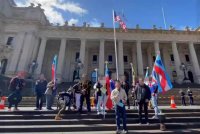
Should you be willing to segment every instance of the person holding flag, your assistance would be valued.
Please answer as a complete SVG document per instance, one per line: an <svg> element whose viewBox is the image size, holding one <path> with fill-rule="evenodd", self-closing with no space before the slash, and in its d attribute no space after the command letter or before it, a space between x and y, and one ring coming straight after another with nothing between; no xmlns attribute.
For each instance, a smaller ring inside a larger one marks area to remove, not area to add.
<svg viewBox="0 0 200 134"><path fill-rule="evenodd" d="M169 90L173 88L171 81L166 71L160 56L160 54L158 54L155 61L152 72L152 79L150 79L151 88L152 96L152 103L154 108L155 114L155 116L153 118L157 119L159 117L157 116L160 111L157 104L157 94L160 92L164 93Z"/></svg>
<svg viewBox="0 0 200 134"><path fill-rule="evenodd" d="M106 85L107 93L108 97L106 106L107 108L107 109L111 110L113 107L112 101L110 97L111 93L110 84L111 86L110 81L109 72L107 64L108 64L108 62L104 63L106 64L105 71Z"/></svg>
<svg viewBox="0 0 200 134"><path fill-rule="evenodd" d="M47 110L53 110L52 108L53 102L54 104L54 99L56 95L56 76L57 60L57 55L55 55L53 59L52 68L52 80L47 84L47 88L45 92L46 98L46 106Z"/></svg>

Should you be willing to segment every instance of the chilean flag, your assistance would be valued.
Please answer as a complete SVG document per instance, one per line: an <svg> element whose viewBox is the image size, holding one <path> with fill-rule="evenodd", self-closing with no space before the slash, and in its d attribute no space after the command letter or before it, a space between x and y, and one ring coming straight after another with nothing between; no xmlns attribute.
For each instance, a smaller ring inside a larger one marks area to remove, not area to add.
<svg viewBox="0 0 200 134"><path fill-rule="evenodd" d="M57 55L55 55L53 59L52 68L52 79L54 82L55 84L56 80L56 75L57 61Z"/></svg>
<svg viewBox="0 0 200 134"><path fill-rule="evenodd" d="M109 110L111 110L113 106L112 103L112 101L110 97L111 93L110 86L110 84L109 71L107 66L106 64L105 73L106 83L107 95L108 93L108 98L106 106Z"/></svg>
<svg viewBox="0 0 200 134"><path fill-rule="evenodd" d="M160 55L158 54L155 61L152 73L152 82L157 84L158 86L158 91L161 92L165 93L167 91L173 88L173 86L169 77L166 71L162 61Z"/></svg>

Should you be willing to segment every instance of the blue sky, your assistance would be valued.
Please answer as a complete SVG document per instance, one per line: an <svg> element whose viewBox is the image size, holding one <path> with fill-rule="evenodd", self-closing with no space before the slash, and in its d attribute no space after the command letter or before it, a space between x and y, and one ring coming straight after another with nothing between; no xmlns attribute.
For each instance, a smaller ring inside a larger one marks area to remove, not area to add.
<svg viewBox="0 0 200 134"><path fill-rule="evenodd" d="M50 22L63 24L65 20L69 20L70 24L75 23L78 25L82 25L83 22L86 22L93 26L98 27L102 21L104 22L106 27L112 27L112 9L114 9L118 12L122 12L125 14L127 21L126 21L128 28L134 28L138 23L141 28L150 29L154 24L158 27L164 27L162 12L162 6L164 9L167 26L172 25L177 29L183 29L187 25L193 28L197 28L199 25L200 11L198 7L200 8L200 4L199 0L15 0L18 6L28 6L31 2L36 4L37 2L41 3L43 8L45 9L45 13L50 21Z"/></svg>

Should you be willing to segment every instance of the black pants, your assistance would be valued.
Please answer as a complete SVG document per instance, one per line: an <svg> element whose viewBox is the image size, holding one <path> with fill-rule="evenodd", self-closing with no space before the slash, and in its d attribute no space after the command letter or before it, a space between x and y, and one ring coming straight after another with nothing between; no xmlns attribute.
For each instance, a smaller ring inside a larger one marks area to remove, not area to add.
<svg viewBox="0 0 200 134"><path fill-rule="evenodd" d="M130 107L130 103L129 99L128 92L126 92L127 98L127 106Z"/></svg>
<svg viewBox="0 0 200 134"><path fill-rule="evenodd" d="M185 97L181 97L182 103L182 105L186 106Z"/></svg>
<svg viewBox="0 0 200 134"><path fill-rule="evenodd" d="M191 95L189 98L190 105L191 105L195 104L193 102L193 97Z"/></svg>
<svg viewBox="0 0 200 134"><path fill-rule="evenodd" d="M82 112L82 110L84 99L86 99L87 108L88 112L91 112L90 99L90 95L81 95L80 101L80 105L79 112Z"/></svg>
<svg viewBox="0 0 200 134"><path fill-rule="evenodd" d="M41 111L44 101L44 97L46 96L42 95L37 95L36 98L36 108L40 109Z"/></svg>
<svg viewBox="0 0 200 134"><path fill-rule="evenodd" d="M144 101L140 101L142 102L138 102L139 107L138 111L139 115L139 122L142 123L142 110L144 106L145 119L145 123L149 122L148 121L148 103Z"/></svg>

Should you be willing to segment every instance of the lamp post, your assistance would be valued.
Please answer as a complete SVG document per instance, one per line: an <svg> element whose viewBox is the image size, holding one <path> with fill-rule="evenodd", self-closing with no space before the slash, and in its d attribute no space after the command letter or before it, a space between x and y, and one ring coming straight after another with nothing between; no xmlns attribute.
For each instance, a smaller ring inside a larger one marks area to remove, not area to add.
<svg viewBox="0 0 200 134"><path fill-rule="evenodd" d="M180 68L183 72L184 73L184 77L183 81L189 80L188 79L186 75L187 66L183 63L181 63Z"/></svg>

